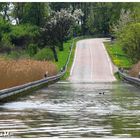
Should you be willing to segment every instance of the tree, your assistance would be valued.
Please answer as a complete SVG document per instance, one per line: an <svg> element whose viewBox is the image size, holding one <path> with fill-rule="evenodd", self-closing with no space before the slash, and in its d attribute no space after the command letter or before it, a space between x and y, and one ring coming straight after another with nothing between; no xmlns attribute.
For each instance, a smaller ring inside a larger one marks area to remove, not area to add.
<svg viewBox="0 0 140 140"><path fill-rule="evenodd" d="M20 2L22 3L16 2L18 3L11 3L15 6L14 7L12 11L12 15L15 20L16 20L16 24L18 24L22 23L23 17L24 17L25 5L27 3L24 3Z"/></svg>
<svg viewBox="0 0 140 140"><path fill-rule="evenodd" d="M50 2L49 5L51 9L51 10L56 12L61 10L62 9L66 9L70 8L71 3L57 2Z"/></svg>
<svg viewBox="0 0 140 140"><path fill-rule="evenodd" d="M55 60L58 61L57 54L55 48L55 46L58 46L60 51L63 51L63 42L68 35L69 35L70 31L73 28L71 28L74 24L77 20L78 21L80 16L82 16L82 11L78 9L76 10L72 13L72 12L69 8L69 10L60 9L62 10L55 12L54 11L52 17L50 19L46 24L43 30L45 36L43 37L45 37L45 41L49 43L48 44L53 47L51 47L54 54Z"/></svg>
<svg viewBox="0 0 140 140"><path fill-rule="evenodd" d="M7 3L0 3L0 8L1 16L2 16L4 20L6 20L10 21L9 11L10 9L10 3L9 2Z"/></svg>
<svg viewBox="0 0 140 140"><path fill-rule="evenodd" d="M121 42L123 49L126 53L132 60L134 62L138 62L136 61L140 60L140 23L134 23L130 24L124 27L119 37L119 41Z"/></svg>
<svg viewBox="0 0 140 140"><path fill-rule="evenodd" d="M88 34L88 30L87 23L88 18L91 8L92 3L83 2L79 2L77 3L71 3L71 4L73 8L73 10L80 9L82 9L80 10L84 13L83 14L80 18L79 22L81 26L81 31L83 36L84 35Z"/></svg>
<svg viewBox="0 0 140 140"><path fill-rule="evenodd" d="M14 5L13 13L13 17L16 19L17 23L17 24L24 23L28 23L39 26L43 26L47 17L48 17L48 13L49 15L48 10L49 10L48 5L47 3L42 3L34 2L32 3L13 3Z"/></svg>
<svg viewBox="0 0 140 140"><path fill-rule="evenodd" d="M53 20L49 20L51 21L48 21L44 27L43 29L42 27L42 31L40 39L42 39L39 41L43 43L41 44L45 46L46 45L50 47L54 55L54 58L56 62L58 61L57 52L56 51L56 47L58 43L56 36L56 31L55 33L56 27L55 22Z"/></svg>
<svg viewBox="0 0 140 140"><path fill-rule="evenodd" d="M57 39L59 42L59 50L62 51L63 51L63 41L65 41L65 39L70 33L71 28L74 24L74 23L80 19L78 18L82 16L82 11L78 9L76 10L72 13L72 11L70 9L68 10L61 9L59 13L59 11L54 13L54 17L52 19L56 27L55 29L56 29L55 31L57 35Z"/></svg>
<svg viewBox="0 0 140 140"><path fill-rule="evenodd" d="M39 36L40 32L38 26L27 24L22 24L20 25L12 26L11 31L9 34L10 38L12 44L19 48L23 48L23 49L27 48L27 47L30 43L33 44L31 43L36 43L37 45L38 41L39 40L37 40Z"/></svg>
<svg viewBox="0 0 140 140"><path fill-rule="evenodd" d="M132 19L131 11L130 10L124 11L126 10L122 9L120 15L120 17L116 23L116 25L115 23L112 27L112 31L117 35L115 36L120 36L118 35L122 33L120 32L122 32L124 27L128 25L129 23L134 22L133 17Z"/></svg>

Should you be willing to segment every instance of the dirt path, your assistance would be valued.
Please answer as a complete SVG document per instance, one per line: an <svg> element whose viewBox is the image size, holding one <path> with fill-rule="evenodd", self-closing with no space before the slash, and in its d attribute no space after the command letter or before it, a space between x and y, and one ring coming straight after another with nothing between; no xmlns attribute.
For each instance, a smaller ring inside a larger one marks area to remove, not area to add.
<svg viewBox="0 0 140 140"><path fill-rule="evenodd" d="M71 73L69 79L70 81L75 82L112 82L116 80L113 74L113 70L111 61L109 57L103 44L103 41L105 41L105 39L97 38L95 39L87 39L77 42L77 45L73 65L71 69Z"/></svg>

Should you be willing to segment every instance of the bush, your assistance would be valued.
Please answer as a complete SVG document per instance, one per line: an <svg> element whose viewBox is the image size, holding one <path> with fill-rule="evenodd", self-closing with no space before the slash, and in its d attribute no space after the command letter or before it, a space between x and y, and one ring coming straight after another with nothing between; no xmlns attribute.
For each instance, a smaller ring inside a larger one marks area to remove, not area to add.
<svg viewBox="0 0 140 140"><path fill-rule="evenodd" d="M0 18L0 42L3 36L3 33L9 33L11 30L11 26L9 22L8 24L8 22L3 20L3 19Z"/></svg>
<svg viewBox="0 0 140 140"><path fill-rule="evenodd" d="M125 27L119 37L119 39L122 45L123 49L127 55L131 58L133 62L138 62L136 61L140 60L140 23L136 23L129 25Z"/></svg>
<svg viewBox="0 0 140 140"><path fill-rule="evenodd" d="M34 56L37 52L38 46L35 44L29 44L27 48L27 51L30 57Z"/></svg>
<svg viewBox="0 0 140 140"><path fill-rule="evenodd" d="M7 56L10 58L15 59L19 59L21 55L21 53L16 51L11 51L11 53Z"/></svg>
<svg viewBox="0 0 140 140"><path fill-rule="evenodd" d="M9 34L11 30L11 26L9 22L6 21L1 18L0 19L0 50L10 50L11 46L12 48L11 41Z"/></svg>
<svg viewBox="0 0 140 140"><path fill-rule="evenodd" d="M34 57L36 60L54 60L54 58L52 50L48 48L44 48L40 50Z"/></svg>
<svg viewBox="0 0 140 140"><path fill-rule="evenodd" d="M0 52L3 53L10 53L11 51L15 46L11 44L11 42L10 37L8 33L3 33L0 44Z"/></svg>
<svg viewBox="0 0 140 140"><path fill-rule="evenodd" d="M12 44L14 44L16 46L25 46L29 44L29 43L33 43L39 35L39 28L36 26L28 24L23 24L25 25L17 25L12 27L12 31L10 32L10 36Z"/></svg>

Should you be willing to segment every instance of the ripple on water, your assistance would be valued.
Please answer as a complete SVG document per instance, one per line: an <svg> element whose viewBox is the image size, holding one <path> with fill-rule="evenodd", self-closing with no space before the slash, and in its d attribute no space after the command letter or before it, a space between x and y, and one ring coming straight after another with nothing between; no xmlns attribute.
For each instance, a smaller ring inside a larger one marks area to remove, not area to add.
<svg viewBox="0 0 140 140"><path fill-rule="evenodd" d="M9 130L13 131L14 137L42 137L46 136L61 137L118 137L140 137L139 131L140 125L140 118L139 120L140 112L140 98L139 89L127 84L107 83L89 83L85 84L81 83L76 83L60 82L43 89L37 91L29 96L23 97L18 101L11 102L0 105L0 130ZM99 95L99 92L105 92L105 95Z"/></svg>

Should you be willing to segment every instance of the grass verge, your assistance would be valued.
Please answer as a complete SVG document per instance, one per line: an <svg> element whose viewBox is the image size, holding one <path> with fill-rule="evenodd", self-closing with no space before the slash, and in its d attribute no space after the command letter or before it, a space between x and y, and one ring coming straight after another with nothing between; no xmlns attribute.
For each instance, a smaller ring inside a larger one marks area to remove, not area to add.
<svg viewBox="0 0 140 140"><path fill-rule="evenodd" d="M58 71L65 65L70 52L70 48L73 41L73 39L67 41L63 44L64 46L63 45L64 49L63 51L59 51L58 47L57 49L58 61L59 62L54 62L57 66Z"/></svg>
<svg viewBox="0 0 140 140"><path fill-rule="evenodd" d="M126 69L130 68L132 65L133 64L130 58L128 57L127 56L123 51L121 45L117 42L113 43L109 42L106 42L104 43L108 53L110 55L110 59L111 58L113 63L118 67L122 67Z"/></svg>
<svg viewBox="0 0 140 140"><path fill-rule="evenodd" d="M73 40L73 39L70 40L64 43L64 51L60 52L59 50L58 53L58 57L59 61L54 63L57 65L59 71L64 65L65 65L70 52L70 48L72 44ZM70 60L68 64L67 70L65 74L62 78L62 80L66 80L70 75L70 73L71 67L74 59L76 44L76 42L86 37L78 37L80 38L76 38L74 41L74 44L71 55Z"/></svg>

